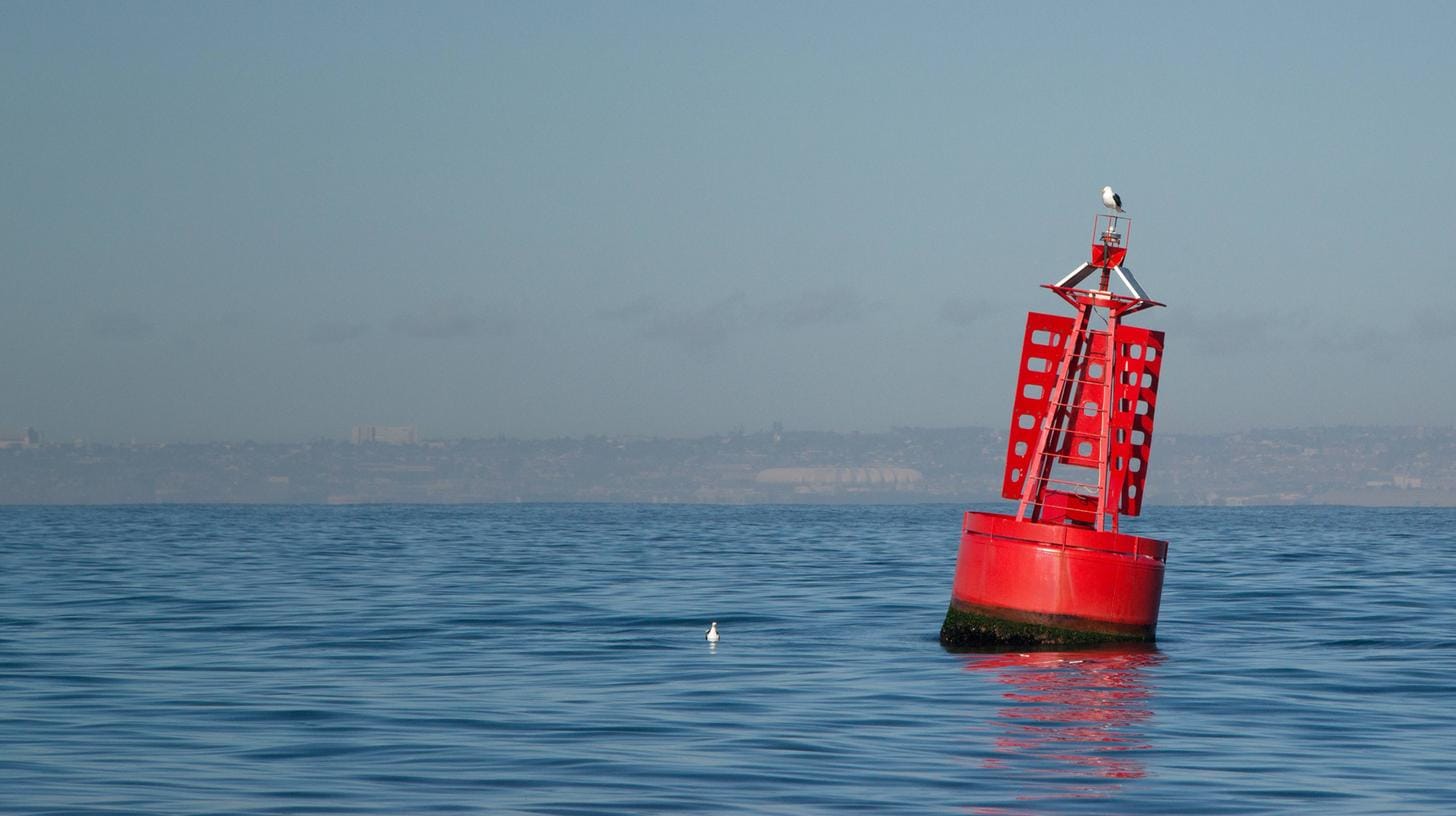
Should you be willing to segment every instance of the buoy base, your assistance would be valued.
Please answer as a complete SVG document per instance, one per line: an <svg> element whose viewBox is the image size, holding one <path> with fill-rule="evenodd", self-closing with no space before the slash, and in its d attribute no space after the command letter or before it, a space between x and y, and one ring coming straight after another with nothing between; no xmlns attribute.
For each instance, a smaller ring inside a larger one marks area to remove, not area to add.
<svg viewBox="0 0 1456 816"><path fill-rule="evenodd" d="M1061 646L1121 642L1150 642L1154 640L1167 546L1163 541L1063 524L1027 521L1000 514L968 512L965 521L950 604L939 638L944 646L959 648L998 646Z"/></svg>
<svg viewBox="0 0 1456 816"><path fill-rule="evenodd" d="M1155 626L1135 626L1124 629L1103 626L1096 629L1077 628L1087 623L1069 616L1041 615L1013 610L983 608L951 602L940 632L940 640L943 646L954 649L972 649L992 647L1080 647L1114 643L1152 643L1155 639Z"/></svg>

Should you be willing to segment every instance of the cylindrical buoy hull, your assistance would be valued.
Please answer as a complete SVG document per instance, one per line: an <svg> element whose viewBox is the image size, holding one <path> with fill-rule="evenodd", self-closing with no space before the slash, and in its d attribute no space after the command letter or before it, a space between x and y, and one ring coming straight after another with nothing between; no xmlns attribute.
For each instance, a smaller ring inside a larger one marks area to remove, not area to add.
<svg viewBox="0 0 1456 816"><path fill-rule="evenodd" d="M1008 645L1058 645L1120 641L1154 641L1168 543L1154 539L1069 525L1029 521L994 513L970 512L966 513L950 605L941 633L942 644L957 647Z"/></svg>

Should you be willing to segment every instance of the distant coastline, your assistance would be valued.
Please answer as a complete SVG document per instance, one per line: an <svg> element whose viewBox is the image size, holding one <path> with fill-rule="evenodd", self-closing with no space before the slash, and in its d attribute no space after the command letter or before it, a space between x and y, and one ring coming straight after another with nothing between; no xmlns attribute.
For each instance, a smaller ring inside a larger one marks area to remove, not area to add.
<svg viewBox="0 0 1456 816"><path fill-rule="evenodd" d="M982 502L999 500L1005 432L985 427L942 429L902 428L880 433L789 431L720 434L682 439L595 436L538 440L504 438L387 442L233 443L120 445L41 443L0 448L0 504L294 503L298 504L571 502L760 503L881 503ZM1161 434L1154 443L1148 494L1149 504L1225 506L1296 504L1334 504L1368 506L1456 506L1456 428L1338 427L1249 431L1214 435Z"/></svg>

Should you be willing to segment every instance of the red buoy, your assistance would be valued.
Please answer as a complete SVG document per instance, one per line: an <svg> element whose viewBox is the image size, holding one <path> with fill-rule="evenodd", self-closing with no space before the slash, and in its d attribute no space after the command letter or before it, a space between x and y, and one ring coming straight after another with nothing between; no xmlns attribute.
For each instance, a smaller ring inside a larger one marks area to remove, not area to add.
<svg viewBox="0 0 1456 816"><path fill-rule="evenodd" d="M1075 309L1074 316L1029 312L1024 336L1001 495L1019 502L1016 515L966 512L949 609L940 635L948 646L1087 643L1154 640L1168 543L1118 532L1119 516L1140 514L1151 441L1164 333L1123 323L1126 316L1161 304L1149 298L1125 265L1130 218L1111 213L1096 217L1091 259L1057 283L1044 285ZM1125 293L1112 291L1114 280Z"/></svg>

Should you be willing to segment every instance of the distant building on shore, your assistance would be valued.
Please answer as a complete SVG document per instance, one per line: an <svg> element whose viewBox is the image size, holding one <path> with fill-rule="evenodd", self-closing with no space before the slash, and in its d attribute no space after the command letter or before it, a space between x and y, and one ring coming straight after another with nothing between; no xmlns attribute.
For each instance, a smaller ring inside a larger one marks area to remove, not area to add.
<svg viewBox="0 0 1456 816"><path fill-rule="evenodd" d="M800 493L849 492L876 490L909 491L919 488L925 477L919 470L901 467L776 467L759 471L753 480L760 485L789 487Z"/></svg>
<svg viewBox="0 0 1456 816"><path fill-rule="evenodd" d="M39 446L41 438L39 433L34 428L28 427L19 432L0 431L0 449L13 447L28 448Z"/></svg>
<svg viewBox="0 0 1456 816"><path fill-rule="evenodd" d="M352 432L352 442L356 445L371 443L403 445L410 445L417 444L418 440L415 426L396 426L354 425Z"/></svg>

